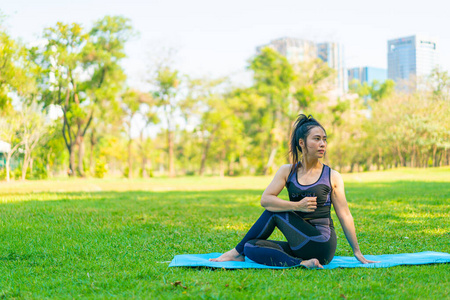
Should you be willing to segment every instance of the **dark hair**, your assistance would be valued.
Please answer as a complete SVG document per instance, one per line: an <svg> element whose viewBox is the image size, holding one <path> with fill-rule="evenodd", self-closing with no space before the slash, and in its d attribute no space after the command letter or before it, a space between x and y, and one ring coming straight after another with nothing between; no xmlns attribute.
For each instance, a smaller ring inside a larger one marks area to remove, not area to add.
<svg viewBox="0 0 450 300"><path fill-rule="evenodd" d="M299 157L302 150L299 144L299 140L302 139L304 142L306 148L307 146L307 137L312 128L316 127L320 127L326 133L326 132L322 125L315 119L311 115L307 116L303 114L300 114L294 124L293 129L291 135L290 148L290 152L292 157L292 161L291 174L297 171L300 164Z"/></svg>

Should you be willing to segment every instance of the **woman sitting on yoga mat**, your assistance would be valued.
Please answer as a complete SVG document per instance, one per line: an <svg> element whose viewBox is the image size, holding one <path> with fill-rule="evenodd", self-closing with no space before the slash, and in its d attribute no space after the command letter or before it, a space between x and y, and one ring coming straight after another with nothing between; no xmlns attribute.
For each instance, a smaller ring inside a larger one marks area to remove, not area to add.
<svg viewBox="0 0 450 300"><path fill-rule="evenodd" d="M325 155L327 144L325 129L311 116L301 114L295 122L291 138L290 148L293 164L284 165L279 169L274 178L264 192L261 198L261 205L266 209L242 240L236 247L211 261L244 261L244 255L258 263L273 266L288 266L303 265L309 268L323 268L322 264L328 264L334 258L337 242L330 210L332 203L355 257L362 263L374 263L364 258L360 250L356 236L353 218L349 210L345 195L344 186L341 175L319 161ZM267 240L276 227L286 236L287 242ZM291 201L286 201L277 197L286 185Z"/></svg>

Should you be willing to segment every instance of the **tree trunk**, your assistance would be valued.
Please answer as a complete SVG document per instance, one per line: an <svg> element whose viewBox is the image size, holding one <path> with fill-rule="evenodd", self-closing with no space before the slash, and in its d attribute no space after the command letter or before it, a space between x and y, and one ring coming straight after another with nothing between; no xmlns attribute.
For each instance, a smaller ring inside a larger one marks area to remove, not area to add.
<svg viewBox="0 0 450 300"><path fill-rule="evenodd" d="M274 150L276 151L276 147L273 146L273 141L272 132L270 132L267 144L268 145L271 147L270 154L266 164L263 170L263 174L266 175L268 175L268 170L270 166L269 164L271 160ZM267 150L267 148L264 148L264 150ZM273 129L273 126L272 127Z"/></svg>
<svg viewBox="0 0 450 300"><path fill-rule="evenodd" d="M404 157L402 156L400 147L397 143L397 153L400 161L400 165L402 166L406 166L406 163Z"/></svg>
<svg viewBox="0 0 450 300"><path fill-rule="evenodd" d="M147 163L147 158L144 154L142 157L142 176L143 178L147 178L149 177L146 169Z"/></svg>
<svg viewBox="0 0 450 300"><path fill-rule="evenodd" d="M264 174L267 175L268 175L268 173L273 164L277 151L278 147L276 146L272 148L268 161L264 169Z"/></svg>
<svg viewBox="0 0 450 300"><path fill-rule="evenodd" d="M224 162L226 154L225 149L226 148L222 149L222 151L220 159L220 163L219 172L221 174L219 174L221 178L223 178L225 173L225 166Z"/></svg>
<svg viewBox="0 0 450 300"><path fill-rule="evenodd" d="M68 174L70 177L74 177L75 176L74 172L75 168L75 149L74 145L70 145L68 148L69 154L69 167Z"/></svg>
<svg viewBox="0 0 450 300"><path fill-rule="evenodd" d="M130 137L128 144L128 178L131 179L132 177L132 152L131 154L132 146L132 140Z"/></svg>
<svg viewBox="0 0 450 300"><path fill-rule="evenodd" d="M84 149L84 136L81 136L81 134L78 138L78 143L77 141L78 147L78 168L77 168L79 176L81 177L85 177L84 166L83 167Z"/></svg>
<svg viewBox="0 0 450 300"><path fill-rule="evenodd" d="M174 177L175 177L174 157L174 147L173 132L169 130L168 131L167 135L168 137L168 147L169 165L169 177L173 178Z"/></svg>
<svg viewBox="0 0 450 300"><path fill-rule="evenodd" d="M30 155L29 162L28 166L29 164L30 173L32 173L33 169L34 158Z"/></svg>
<svg viewBox="0 0 450 300"><path fill-rule="evenodd" d="M229 162L228 174L229 176L233 176L234 174L234 162L235 161L231 160Z"/></svg>
<svg viewBox="0 0 450 300"><path fill-rule="evenodd" d="M28 149L25 149L24 162L23 160L22 171L21 179L24 180L26 179L26 174L29 162L29 154L27 150Z"/></svg>
<svg viewBox="0 0 450 300"><path fill-rule="evenodd" d="M165 173L165 169L164 166L165 164L163 163L165 158L164 157L164 153L162 150L160 153L159 173L161 174Z"/></svg>
<svg viewBox="0 0 450 300"><path fill-rule="evenodd" d="M47 157L46 166L47 175L49 178L52 177L50 173L50 155L51 151L50 149L47 153Z"/></svg>
<svg viewBox="0 0 450 300"><path fill-rule="evenodd" d="M6 159L5 168L6 166L6 181L9 182L10 180L10 162L12 154L8 153Z"/></svg>
<svg viewBox="0 0 450 300"><path fill-rule="evenodd" d="M378 169L379 171L382 164L383 164L382 153L382 148L379 147L378 150Z"/></svg>
<svg viewBox="0 0 450 300"><path fill-rule="evenodd" d="M94 151L95 143L96 145L95 136L95 131L93 130L91 135L90 142L90 147L89 164L89 169L91 174L94 174L94 163L93 159L94 155L93 156Z"/></svg>
<svg viewBox="0 0 450 300"><path fill-rule="evenodd" d="M214 134L212 132L210 136L209 136L202 153L201 160L201 164L199 172L199 174L201 177L204 173L207 156L209 149L213 139Z"/></svg>
<svg viewBox="0 0 450 300"><path fill-rule="evenodd" d="M433 167L437 167L438 165L437 154L436 156L437 152L437 145L435 145L437 144L433 145Z"/></svg>

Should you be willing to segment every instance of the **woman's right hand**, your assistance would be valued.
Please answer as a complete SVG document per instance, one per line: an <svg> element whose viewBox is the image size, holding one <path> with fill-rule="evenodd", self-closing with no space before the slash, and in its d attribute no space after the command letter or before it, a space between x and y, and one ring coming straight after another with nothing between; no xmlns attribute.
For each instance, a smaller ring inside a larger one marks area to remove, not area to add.
<svg viewBox="0 0 450 300"><path fill-rule="evenodd" d="M296 203L295 211L307 212L308 213L313 212L316 210L317 206L317 197L304 197L301 201L297 202L293 202Z"/></svg>

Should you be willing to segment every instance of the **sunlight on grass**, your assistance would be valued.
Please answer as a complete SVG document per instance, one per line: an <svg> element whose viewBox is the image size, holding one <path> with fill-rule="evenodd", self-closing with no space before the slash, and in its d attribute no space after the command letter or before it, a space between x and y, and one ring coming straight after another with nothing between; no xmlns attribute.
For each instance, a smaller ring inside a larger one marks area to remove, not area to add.
<svg viewBox="0 0 450 300"><path fill-rule="evenodd" d="M234 224L218 225L213 227L212 229L220 231L224 230L237 231L241 231L243 232L249 229L249 225L247 224L242 223L240 224Z"/></svg>
<svg viewBox="0 0 450 300"><path fill-rule="evenodd" d="M46 192L67 192L71 191L82 192L119 191L194 191L223 190L232 189L237 190L249 189L264 190L271 181L273 176L259 176L251 177L247 176L239 177L194 177L162 178L138 179L113 178L99 179L92 178L90 179L82 179L78 178L70 179L66 178L37 181L17 181L8 183L4 182L0 182L0 194ZM343 174L344 183L377 183L379 188L386 187L385 182L402 181L441 182L450 182L450 167L443 167L441 168L415 169L409 168L403 168L384 171L359 173Z"/></svg>
<svg viewBox="0 0 450 300"><path fill-rule="evenodd" d="M126 180L118 179L92 180L86 179L4 183L0 183L0 298L36 299L47 298L150 298L154 299L191 298L197 299L312 298L337 299L341 294L353 299L374 298L422 298L441 299L450 297L446 283L450 282L450 264L402 267L386 269L338 269L322 272L300 269L278 270L238 270L234 271L184 268L168 268L167 264L176 254L193 253L224 252L234 247L264 210L259 203L262 192L271 179L267 177L209 178L183 177L175 180L159 178ZM350 208L354 218L361 250L366 254L389 254L428 251L450 252L450 199L448 169L421 170L412 177L402 170L359 174L361 182L348 179L346 190ZM334 212L332 212L338 240L336 255L352 256L352 252ZM276 240L286 240L277 230L270 238ZM376 179L378 173L399 175ZM288 199L286 190L279 197ZM173 284L180 281L182 286ZM438 178L435 182L428 178Z"/></svg>

